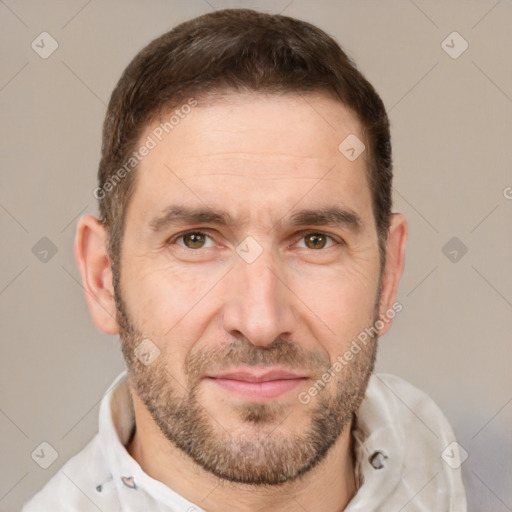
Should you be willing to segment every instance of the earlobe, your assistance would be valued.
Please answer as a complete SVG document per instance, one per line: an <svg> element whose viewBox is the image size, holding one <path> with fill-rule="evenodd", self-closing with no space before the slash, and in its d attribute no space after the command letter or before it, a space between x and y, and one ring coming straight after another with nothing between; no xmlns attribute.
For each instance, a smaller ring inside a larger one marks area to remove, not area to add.
<svg viewBox="0 0 512 512"><path fill-rule="evenodd" d="M379 311L381 318L384 317L384 327L379 330L379 337L387 332L391 326L395 311L394 304L395 304L399 282L402 275L405 263L405 248L408 230L406 218L401 214L396 213L391 215L390 226L386 247L386 263L382 278L382 285ZM390 315L391 311L393 316Z"/></svg>
<svg viewBox="0 0 512 512"><path fill-rule="evenodd" d="M80 271L86 299L95 325L102 331L108 334L117 334L119 330L116 318L116 313L110 261L107 251L107 234L105 226L95 217L88 215L80 219L77 226L74 248L75 257Z"/></svg>

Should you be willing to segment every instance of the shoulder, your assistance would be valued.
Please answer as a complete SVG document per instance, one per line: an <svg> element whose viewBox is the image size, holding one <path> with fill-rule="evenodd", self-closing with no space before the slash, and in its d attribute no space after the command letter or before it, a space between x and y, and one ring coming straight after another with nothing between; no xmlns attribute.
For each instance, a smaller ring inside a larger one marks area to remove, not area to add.
<svg viewBox="0 0 512 512"><path fill-rule="evenodd" d="M450 425L443 412L433 399L426 393L407 381L397 376L389 374L372 374L366 395L371 402L376 406L389 412L398 414L401 419L401 423L406 426L410 423L416 423L422 420L426 423L426 427L436 431L447 431L453 437Z"/></svg>
<svg viewBox="0 0 512 512"><path fill-rule="evenodd" d="M433 403L433 400L423 391L404 379L395 375L383 373L373 373L369 384L375 388L383 391L387 388L390 392L399 391L406 394L411 397L427 399Z"/></svg>
<svg viewBox="0 0 512 512"><path fill-rule="evenodd" d="M372 374L361 408L362 416L368 419L372 430L377 425L381 427L385 426L388 431L394 431L395 436L405 440L404 446L410 445L423 446L425 450L430 450L441 455L443 450L449 445L455 441L455 435L449 422L442 410L428 394L401 378L390 374Z"/></svg>
<svg viewBox="0 0 512 512"><path fill-rule="evenodd" d="M100 447L99 437L97 434L86 446L82 451L67 461L65 465L49 480L47 484L24 505L22 512L73 512L77 511L84 512L102 510L107 511L109 507L118 505L114 502L116 498L111 474Z"/></svg>
<svg viewBox="0 0 512 512"><path fill-rule="evenodd" d="M377 494L385 506L384 510L401 509L414 498L411 510L440 510L454 512L466 511L466 502L460 467L464 460L462 448L456 441L452 428L444 414L434 400L423 391L401 378L390 374L372 374L363 401L357 414L357 429L355 433L358 443L358 450L361 466L366 482L358 499L350 510L382 510L372 501ZM383 463L378 466L372 465L372 454L380 453ZM426 488L417 496L422 486ZM372 506L368 506L369 499Z"/></svg>

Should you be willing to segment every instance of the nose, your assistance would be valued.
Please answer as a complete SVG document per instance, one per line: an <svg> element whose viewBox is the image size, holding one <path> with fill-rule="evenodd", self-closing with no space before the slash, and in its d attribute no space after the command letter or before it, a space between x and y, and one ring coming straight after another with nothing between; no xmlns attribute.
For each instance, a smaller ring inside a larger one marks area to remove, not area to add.
<svg viewBox="0 0 512 512"><path fill-rule="evenodd" d="M223 326L226 332L238 339L245 339L257 346L264 347L270 344L278 337L289 337L296 325L296 319L293 308L293 291L288 287L285 272L275 265L270 250L265 250L253 263L248 263L241 258L235 263L235 267L227 276L225 292L225 302L223 310Z"/></svg>

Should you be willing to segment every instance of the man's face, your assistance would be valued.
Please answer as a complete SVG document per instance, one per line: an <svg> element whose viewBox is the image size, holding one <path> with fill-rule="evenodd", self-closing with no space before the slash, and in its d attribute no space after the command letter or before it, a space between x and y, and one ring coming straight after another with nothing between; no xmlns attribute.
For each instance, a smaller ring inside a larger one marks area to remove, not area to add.
<svg viewBox="0 0 512 512"><path fill-rule="evenodd" d="M376 338L349 362L333 379L306 404L297 397L317 382L358 335L377 320L380 272L378 242L366 169L366 152L351 162L337 148L350 133L363 139L359 122L342 104L321 95L249 96L234 95L207 105L198 105L147 155L138 168L135 190L127 212L122 248L120 288L117 292L120 332L133 392L140 398L165 436L204 468L222 478L238 482L275 484L298 477L320 461L350 422L363 397L375 357ZM147 338L161 351L150 365L142 364L134 350ZM159 125L159 120L147 128L141 142Z"/></svg>

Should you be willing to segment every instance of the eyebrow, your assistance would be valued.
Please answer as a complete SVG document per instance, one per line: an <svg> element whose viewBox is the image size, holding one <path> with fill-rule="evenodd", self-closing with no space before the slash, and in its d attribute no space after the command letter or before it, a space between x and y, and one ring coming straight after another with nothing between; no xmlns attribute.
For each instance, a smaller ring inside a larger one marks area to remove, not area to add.
<svg viewBox="0 0 512 512"><path fill-rule="evenodd" d="M173 225L206 224L222 226L230 228L234 228L237 224L235 220L228 212L206 208L194 208L176 205L167 207L162 214L151 220L149 225L152 231L159 232ZM353 210L334 206L315 209L302 209L294 212L290 215L288 223L293 226L305 225L339 227L344 226L355 232L360 231L363 226L362 218ZM284 224L282 218L275 223L274 227L280 227ZM245 224L245 220L243 219L239 224Z"/></svg>

